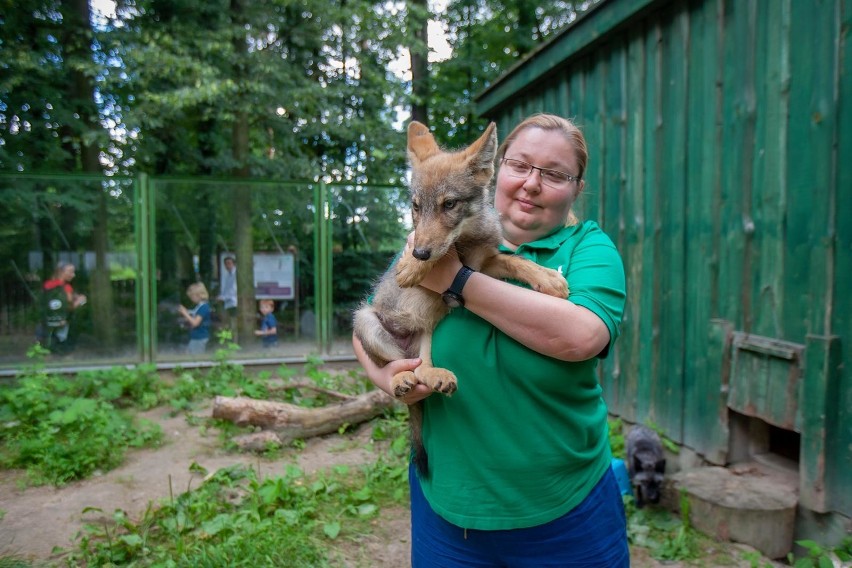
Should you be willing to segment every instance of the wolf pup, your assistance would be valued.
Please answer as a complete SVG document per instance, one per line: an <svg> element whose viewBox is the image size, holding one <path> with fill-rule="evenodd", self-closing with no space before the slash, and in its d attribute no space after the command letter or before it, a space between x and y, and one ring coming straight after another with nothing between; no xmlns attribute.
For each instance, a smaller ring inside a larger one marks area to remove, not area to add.
<svg viewBox="0 0 852 568"><path fill-rule="evenodd" d="M634 491L636 505L640 508L647 502L657 504L660 499L660 492L665 470L666 462L660 437L654 430L642 425L635 425L629 432L626 441L628 472Z"/></svg>
<svg viewBox="0 0 852 568"><path fill-rule="evenodd" d="M490 196L490 187L497 148L496 125L491 123L481 137L468 148L455 152L441 150L425 125L413 120L408 127L408 153L412 174L410 186L414 232L411 253L406 255L407 246L396 263L379 280L372 292L372 303L363 303L354 314L353 329L371 360L382 366L393 360L420 357L423 363L414 370L396 374L391 383L395 397L403 397L418 383L426 384L434 391L450 395L457 390L457 379L451 371L433 366L431 355L432 330L450 310L442 296L418 286L435 263L453 246L465 266L497 278L510 278L527 283L535 290L557 297L567 298L569 286L561 274L515 255L499 254L498 247L502 240L502 229ZM427 458L421 439L422 409L420 403L410 406L410 422L415 464L422 475L428 474Z"/></svg>

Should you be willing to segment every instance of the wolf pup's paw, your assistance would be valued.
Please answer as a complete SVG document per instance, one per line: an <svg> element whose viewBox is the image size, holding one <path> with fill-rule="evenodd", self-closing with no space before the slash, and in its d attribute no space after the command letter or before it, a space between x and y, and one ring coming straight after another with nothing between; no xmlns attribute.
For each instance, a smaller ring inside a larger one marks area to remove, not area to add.
<svg viewBox="0 0 852 568"><path fill-rule="evenodd" d="M456 376L450 371L446 369L430 367L426 368L419 367L415 372L419 381L420 382L430 387L433 391L442 393L448 395L452 395L457 389L458 384Z"/></svg>
<svg viewBox="0 0 852 568"><path fill-rule="evenodd" d="M396 398L401 398L410 392L414 388L418 381L415 375L412 371L405 371L396 374L393 378L390 385Z"/></svg>
<svg viewBox="0 0 852 568"><path fill-rule="evenodd" d="M536 291L559 298L567 298L569 293L569 288L566 280L559 271L551 269L544 268L542 273L533 287Z"/></svg>
<svg viewBox="0 0 852 568"><path fill-rule="evenodd" d="M396 280L398 285L402 288L410 288L419 285L422 281L430 268L431 264L415 259L411 254L404 256L397 262L396 269Z"/></svg>

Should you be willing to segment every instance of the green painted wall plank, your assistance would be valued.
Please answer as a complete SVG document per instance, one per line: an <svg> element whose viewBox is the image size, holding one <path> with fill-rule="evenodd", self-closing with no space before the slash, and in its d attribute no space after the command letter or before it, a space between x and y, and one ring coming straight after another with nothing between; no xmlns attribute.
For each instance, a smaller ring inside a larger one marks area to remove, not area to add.
<svg viewBox="0 0 852 568"><path fill-rule="evenodd" d="M660 111L657 138L659 143L658 160L655 165L658 169L658 239L656 245L660 258L660 270L654 277L659 280L660 294L659 325L661 339L660 346L660 363L657 376L654 402L656 421L673 439L682 440L682 414L669 412L667 408L673 405L682 409L683 401L683 372L685 345L684 297L685 260L684 255L685 175L686 120L682 113L669 110L686 108L686 60L688 19L683 9L660 15L662 38L660 56ZM664 151L664 149L679 149L674 151Z"/></svg>
<svg viewBox="0 0 852 568"><path fill-rule="evenodd" d="M582 68L585 80L578 120L582 125L583 131L591 158L586 174L586 186L579 210L582 218L600 219L601 213L599 199L603 176L603 123L600 105L600 94L603 88L603 78L600 73L592 72L599 66L600 54L596 54L594 58L584 61Z"/></svg>
<svg viewBox="0 0 852 568"><path fill-rule="evenodd" d="M718 367L721 363L718 349L709 349L716 328L709 323L718 315L719 221L721 132L719 126L721 100L719 87L722 71L716 12L720 2L705 2L690 13L688 64L690 71L685 116L688 127L686 179L687 195L685 237L687 245L685 287L688 296L684 310L686 323L685 337L684 400L684 421L683 442L717 464L724 464L727 456L728 436L727 416L723 395L723 374Z"/></svg>
<svg viewBox="0 0 852 568"><path fill-rule="evenodd" d="M633 395L627 400L619 401L618 413L626 419L635 422L637 418L637 399L644 392L639 378L645 374L641 367L642 355L646 345L641 326L643 319L645 230L644 178L645 150L644 145L645 115L644 110L646 73L645 60L646 47L643 30L636 30L628 35L626 66L626 111L627 121L625 135L626 140L625 159L626 183L624 201L625 240L620 251L625 265L627 289L627 301L619 353L622 372L620 378L625 390Z"/></svg>
<svg viewBox="0 0 852 568"><path fill-rule="evenodd" d="M785 261L790 269L785 275L785 286L802 302L798 309L785 312L785 331L795 340L803 341L813 336L830 337L831 275L834 268L834 239L836 202L835 147L836 136L837 42L836 0L811 2L806 6L798 2L791 4L791 37L796 38L796 49L790 51L790 73L799 88L790 88L790 144L787 149L788 177L789 183L787 236ZM824 489L826 461L834 458L825 454L825 421L830 416L825 405L830 400L814 394L833 384L825 373L830 373L831 364L824 362L826 356L814 354L821 351L809 340L800 409L802 433L800 468L802 473L803 503L816 510L822 510L828 498ZM808 148L808 159L802 159L802 148Z"/></svg>
<svg viewBox="0 0 852 568"><path fill-rule="evenodd" d="M744 170L751 167L751 160L744 160L746 147L754 144L753 137L749 137L749 132L753 132L746 123L754 118L749 115L748 86L752 78L745 76L748 66L743 62L750 45L748 37L747 5L742 2L727 0L724 4L723 50L722 117L722 172L720 220L721 232L719 298L720 317L733 322L736 329L743 331L746 311L742 303L743 273L748 223L743 214L743 189L740 184L745 176Z"/></svg>
<svg viewBox="0 0 852 568"><path fill-rule="evenodd" d="M604 78L601 102L604 118L601 162L603 169L600 197L602 215L598 218L603 222L603 227L621 252L624 246L623 217L622 219L625 175L624 169L625 135L624 131L625 119L624 98L625 50L622 42L618 42L604 54ZM620 342L616 342L613 352L603 363L601 376L605 391L605 398L610 406L617 409L632 398L632 393L626 390L622 378L620 354L621 347Z"/></svg>
<svg viewBox="0 0 852 568"><path fill-rule="evenodd" d="M767 3L763 14L757 18L756 60L757 108L761 109L757 116L754 186L752 208L756 225L754 275L750 288L754 319L751 329L758 334L779 338L786 337L782 326L784 305L783 275L785 268L783 261L787 182L786 174L787 117L789 110L789 97L790 0Z"/></svg>
<svg viewBox="0 0 852 568"><path fill-rule="evenodd" d="M583 97L584 78L581 67L579 63L572 63L568 69L570 74L569 83L569 88L571 96L567 102L567 116L576 121L579 126L582 126L578 118L580 111L580 103Z"/></svg>
<svg viewBox="0 0 852 568"><path fill-rule="evenodd" d="M852 508L852 478L849 474L852 469L852 373L850 359L852 336L852 294L846 293L852 280L852 199L852 167L848 164L852 151L852 77L852 0L843 0L838 3L840 29L845 31L838 40L841 65L838 71L837 103L839 107L837 119L837 160L836 265L833 284L835 291L831 322L832 333L840 338L841 362L847 362L838 377L837 399L829 454L828 481L831 488L834 510L850 512Z"/></svg>
<svg viewBox="0 0 852 568"><path fill-rule="evenodd" d="M790 51L790 71L798 88L791 88L789 145L787 151L790 216L787 223L786 262L790 269L785 275L785 288L789 286L792 295L803 299L805 309L785 312L785 330L792 340L803 341L806 334L827 334L825 294L834 227L829 222L834 203L833 168L835 121L834 109L836 52L833 45L836 40L835 1L824 0L806 3L792 2L791 37L795 38L796 49ZM802 159L802 148L808 148L808 159Z"/></svg>
<svg viewBox="0 0 852 568"><path fill-rule="evenodd" d="M660 361L661 339L660 335L661 281L658 277L664 269L660 249L660 202L663 197L660 192L660 169L663 153L660 136L662 82L661 57L662 29L659 25L653 25L645 35L646 75L644 86L644 98L643 151L642 162L644 170L640 191L644 194L643 206L642 247L641 261L643 265L642 276L641 317L638 323L642 344L638 366L640 374L636 408L636 419L641 422L658 421L653 401L658 399L658 393L666 387L660 379Z"/></svg>

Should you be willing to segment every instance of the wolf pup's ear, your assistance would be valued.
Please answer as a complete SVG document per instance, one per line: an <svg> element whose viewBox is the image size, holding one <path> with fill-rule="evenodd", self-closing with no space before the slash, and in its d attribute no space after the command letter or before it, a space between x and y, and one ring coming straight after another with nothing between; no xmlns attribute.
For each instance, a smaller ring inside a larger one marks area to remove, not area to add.
<svg viewBox="0 0 852 568"><path fill-rule="evenodd" d="M412 166L415 167L430 157L440 152L440 150L433 136L427 127L423 124L417 121L413 121L409 124L408 131L408 154Z"/></svg>
<svg viewBox="0 0 852 568"><path fill-rule="evenodd" d="M488 170L493 171L495 158L497 149L497 143L496 124L491 122L479 139L469 146L464 152L465 157L471 160L470 165L477 170Z"/></svg>

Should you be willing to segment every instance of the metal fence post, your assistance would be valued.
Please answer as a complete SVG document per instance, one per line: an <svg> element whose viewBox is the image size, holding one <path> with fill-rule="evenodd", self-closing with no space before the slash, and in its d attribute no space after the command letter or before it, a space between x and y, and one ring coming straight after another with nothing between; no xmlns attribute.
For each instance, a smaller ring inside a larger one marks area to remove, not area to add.
<svg viewBox="0 0 852 568"><path fill-rule="evenodd" d="M136 282L137 326L137 342L139 357L142 362L150 363L154 361L156 352L156 327L155 300L156 296L155 235L155 218L154 195L151 191L149 177L142 172L134 180L135 191L134 210L136 225L135 234L138 264Z"/></svg>
<svg viewBox="0 0 852 568"><path fill-rule="evenodd" d="M331 340L330 326L331 316L331 252L332 234L330 209L328 199L328 189L324 181L314 186L315 220L314 245L314 284L318 347L321 354L330 352Z"/></svg>

